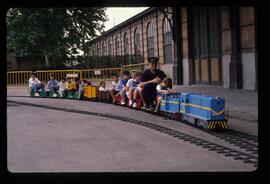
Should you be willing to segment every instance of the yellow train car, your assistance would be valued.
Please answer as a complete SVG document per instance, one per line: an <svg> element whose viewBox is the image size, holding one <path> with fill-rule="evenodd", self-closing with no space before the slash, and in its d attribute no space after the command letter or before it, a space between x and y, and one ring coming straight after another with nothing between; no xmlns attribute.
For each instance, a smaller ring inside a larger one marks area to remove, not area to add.
<svg viewBox="0 0 270 184"><path fill-rule="evenodd" d="M98 87L96 86L85 86L84 89L84 97L88 99L96 99L97 97L97 93Z"/></svg>

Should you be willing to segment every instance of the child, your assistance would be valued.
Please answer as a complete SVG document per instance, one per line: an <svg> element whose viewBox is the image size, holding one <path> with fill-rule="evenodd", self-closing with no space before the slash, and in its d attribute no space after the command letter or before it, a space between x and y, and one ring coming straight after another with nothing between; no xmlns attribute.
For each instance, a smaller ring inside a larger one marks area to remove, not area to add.
<svg viewBox="0 0 270 184"><path fill-rule="evenodd" d="M29 85L30 91L35 93L35 96L39 96L38 92L41 88L43 91L45 87L43 83L36 78L36 73L33 72L31 75L31 78L29 80Z"/></svg>
<svg viewBox="0 0 270 184"><path fill-rule="evenodd" d="M134 92L135 90L138 86L140 80L141 74L140 72L133 72L131 75L132 78L127 81L129 82L127 82L125 90L126 90L126 95L128 96L129 102L129 106L132 106L134 102L133 99Z"/></svg>
<svg viewBox="0 0 270 184"><path fill-rule="evenodd" d="M63 77L59 83L59 91L60 97L63 97L65 93L66 89L65 81L65 77L64 79Z"/></svg>
<svg viewBox="0 0 270 184"><path fill-rule="evenodd" d="M102 81L100 82L99 91L106 91L106 88L105 90L106 86L105 81Z"/></svg>
<svg viewBox="0 0 270 184"><path fill-rule="evenodd" d="M49 90L53 95L53 97L57 97L57 94L56 93L58 90L59 89L58 82L55 78L53 73L50 73L50 80L47 85L47 86Z"/></svg>
<svg viewBox="0 0 270 184"><path fill-rule="evenodd" d="M112 74L112 89L115 89L119 82L119 79L117 74Z"/></svg>
<svg viewBox="0 0 270 184"><path fill-rule="evenodd" d="M113 103L117 102L116 101L115 97L119 95L121 96L121 105L125 105L125 90L126 84L129 78L130 72L128 71L124 71L123 74L123 79L120 80L118 84L117 84L115 88L114 88L110 91L112 99L113 99Z"/></svg>
<svg viewBox="0 0 270 184"><path fill-rule="evenodd" d="M75 90L78 91L78 99L83 99L84 91L84 86L86 85L82 79L81 81L79 77L76 77L75 80L75 86L76 86Z"/></svg>
<svg viewBox="0 0 270 184"><path fill-rule="evenodd" d="M76 90L76 84L73 79L69 78L67 78L66 87L67 92L72 92L72 95L73 97Z"/></svg>
<svg viewBox="0 0 270 184"><path fill-rule="evenodd" d="M158 112L159 111L160 103L161 105L162 94L174 93L178 91L172 90L172 79L167 77L165 77L162 82L163 83L158 84L157 88L156 86L157 92L157 104L155 110L155 112Z"/></svg>

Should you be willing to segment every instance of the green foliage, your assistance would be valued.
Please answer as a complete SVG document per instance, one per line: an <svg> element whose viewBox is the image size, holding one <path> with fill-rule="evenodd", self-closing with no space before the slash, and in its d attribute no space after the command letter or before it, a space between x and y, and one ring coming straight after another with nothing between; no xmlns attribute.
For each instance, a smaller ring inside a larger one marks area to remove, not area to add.
<svg viewBox="0 0 270 184"><path fill-rule="evenodd" d="M35 54L44 56L46 55L50 58L54 58L54 60L62 60L68 55L72 55L77 54L77 49L82 49L83 44L97 36L97 32L101 32L104 28L104 23L107 19L105 12L105 8L10 8L7 13L7 48L9 53L13 53L17 56L25 56Z"/></svg>

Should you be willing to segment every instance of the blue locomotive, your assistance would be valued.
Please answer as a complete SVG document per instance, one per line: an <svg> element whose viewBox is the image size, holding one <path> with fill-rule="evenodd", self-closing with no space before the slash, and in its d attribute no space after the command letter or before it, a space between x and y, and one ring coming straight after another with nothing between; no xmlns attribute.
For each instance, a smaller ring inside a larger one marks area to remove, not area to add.
<svg viewBox="0 0 270 184"><path fill-rule="evenodd" d="M161 106L160 111L169 114L172 118L176 118L181 120L185 120L193 125L207 129L226 129L228 125L228 121L225 114L225 99L220 97L209 96L199 93L174 93L172 94L166 94L162 96Z"/></svg>

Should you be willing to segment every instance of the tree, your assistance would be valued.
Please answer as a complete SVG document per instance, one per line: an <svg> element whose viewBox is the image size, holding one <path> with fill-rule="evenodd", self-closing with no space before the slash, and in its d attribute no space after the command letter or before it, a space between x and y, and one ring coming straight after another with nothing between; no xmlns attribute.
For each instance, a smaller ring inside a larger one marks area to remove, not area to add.
<svg viewBox="0 0 270 184"><path fill-rule="evenodd" d="M34 54L44 56L46 61L49 57L54 62L51 64L57 64L60 58L63 58L77 54L77 49L82 50L82 46L88 41L96 37L98 32L101 33L104 28L104 23L107 19L105 12L105 8L10 8L7 13L7 49L9 53L13 53L17 56L22 56Z"/></svg>

